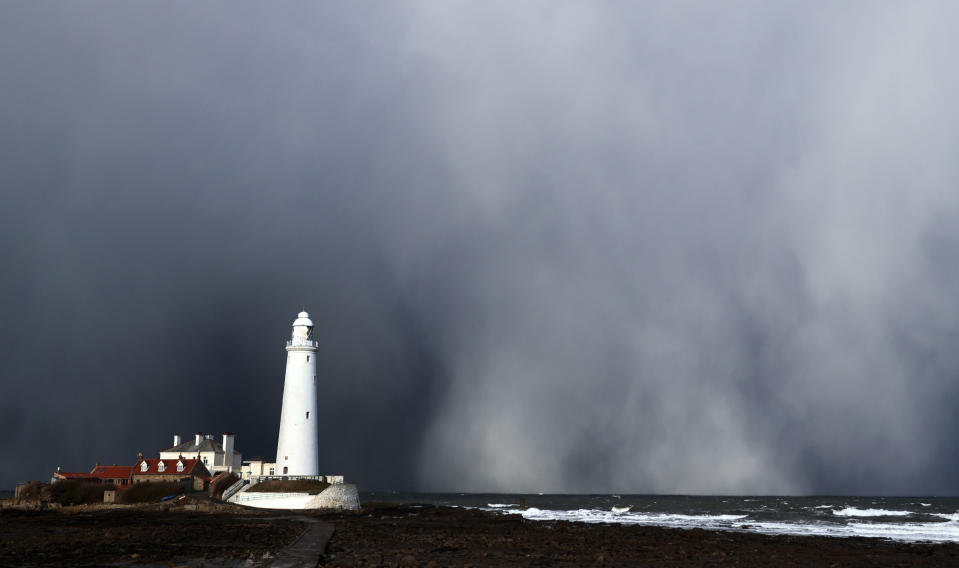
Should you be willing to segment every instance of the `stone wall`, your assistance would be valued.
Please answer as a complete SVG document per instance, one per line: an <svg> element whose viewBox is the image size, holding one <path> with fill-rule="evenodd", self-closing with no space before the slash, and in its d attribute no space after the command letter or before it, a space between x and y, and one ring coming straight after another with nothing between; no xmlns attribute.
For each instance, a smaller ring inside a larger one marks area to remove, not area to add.
<svg viewBox="0 0 959 568"><path fill-rule="evenodd" d="M355 510L360 509L360 503L357 489L355 484L336 484L329 487L317 495L312 495L308 493L259 493L247 491L240 492L231 497L228 501L241 505L259 508L282 509L322 509Z"/></svg>
<svg viewBox="0 0 959 568"><path fill-rule="evenodd" d="M309 502L306 508L318 509L358 510L361 507L356 484L339 484L331 485Z"/></svg>
<svg viewBox="0 0 959 568"><path fill-rule="evenodd" d="M308 493L262 493L240 492L229 499L228 501L241 505L258 508L277 509L302 509L309 508L308 504L315 496Z"/></svg>

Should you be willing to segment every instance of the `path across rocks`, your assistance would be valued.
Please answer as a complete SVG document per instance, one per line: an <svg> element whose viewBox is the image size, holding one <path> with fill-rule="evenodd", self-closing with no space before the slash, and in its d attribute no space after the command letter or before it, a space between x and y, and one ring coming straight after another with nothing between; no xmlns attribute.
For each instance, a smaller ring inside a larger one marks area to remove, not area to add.
<svg viewBox="0 0 959 568"><path fill-rule="evenodd" d="M314 568L323 554L328 543L334 531L334 525L309 517L297 516L290 519L300 521L308 524L308 528L299 538L290 545L278 552L276 557L269 564L269 568Z"/></svg>

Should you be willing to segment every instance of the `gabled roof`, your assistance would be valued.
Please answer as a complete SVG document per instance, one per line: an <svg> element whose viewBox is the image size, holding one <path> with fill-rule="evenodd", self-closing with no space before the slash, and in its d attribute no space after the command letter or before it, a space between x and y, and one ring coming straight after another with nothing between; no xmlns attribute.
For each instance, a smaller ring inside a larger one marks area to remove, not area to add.
<svg viewBox="0 0 959 568"><path fill-rule="evenodd" d="M160 451L163 452L177 452L186 455L194 455L198 452L224 452L222 445L213 439L202 438L199 445L195 443L195 439L191 439L178 445Z"/></svg>
<svg viewBox="0 0 959 568"><path fill-rule="evenodd" d="M133 466L132 475L187 475L191 474L204 475L210 474L198 459L184 459L141 459ZM183 471L177 471L177 461L183 462ZM166 468L162 471L159 470L159 465L162 462ZM148 464L145 472L140 465L144 463Z"/></svg>
<svg viewBox="0 0 959 568"><path fill-rule="evenodd" d="M97 466L90 472L89 476L101 479L124 479L129 478L133 470L134 466Z"/></svg>

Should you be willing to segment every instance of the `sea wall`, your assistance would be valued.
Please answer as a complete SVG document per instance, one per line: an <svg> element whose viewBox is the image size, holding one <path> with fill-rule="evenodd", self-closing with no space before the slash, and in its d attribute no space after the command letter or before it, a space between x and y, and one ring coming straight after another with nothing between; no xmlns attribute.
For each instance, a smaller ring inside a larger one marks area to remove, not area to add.
<svg viewBox="0 0 959 568"><path fill-rule="evenodd" d="M306 508L313 509L327 509L350 510L356 510L360 509L360 502L357 488L355 484L340 484L331 485L313 498L308 504Z"/></svg>
<svg viewBox="0 0 959 568"><path fill-rule="evenodd" d="M336 484L315 495L307 493L265 493L249 491L240 492L231 497L228 501L241 505L259 508L280 509L320 509L359 510L360 504L356 484Z"/></svg>
<svg viewBox="0 0 959 568"><path fill-rule="evenodd" d="M303 509L307 508L307 503L316 496L308 493L266 493L245 491L237 493L228 500L228 501L241 505L259 508L278 509Z"/></svg>

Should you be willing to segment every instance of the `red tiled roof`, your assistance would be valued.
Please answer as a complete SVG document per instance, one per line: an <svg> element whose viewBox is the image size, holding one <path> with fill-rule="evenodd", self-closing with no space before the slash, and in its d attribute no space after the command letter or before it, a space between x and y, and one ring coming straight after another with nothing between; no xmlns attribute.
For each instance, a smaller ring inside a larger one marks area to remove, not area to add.
<svg viewBox="0 0 959 568"><path fill-rule="evenodd" d="M55 477L66 479L87 479L96 478L89 473L81 472L56 472Z"/></svg>
<svg viewBox="0 0 959 568"><path fill-rule="evenodd" d="M203 467L201 462L196 459L184 459L180 460L174 459L167 459L163 460L157 459L141 459L133 466L132 475L185 475L189 474L196 468L198 464ZM182 471L177 471L177 463L179 460L184 466ZM159 465L162 461L165 467L164 471L159 471ZM143 463L147 464L146 470L142 469Z"/></svg>
<svg viewBox="0 0 959 568"><path fill-rule="evenodd" d="M135 466L97 466L89 475L96 478L103 479L125 479L129 478Z"/></svg>

